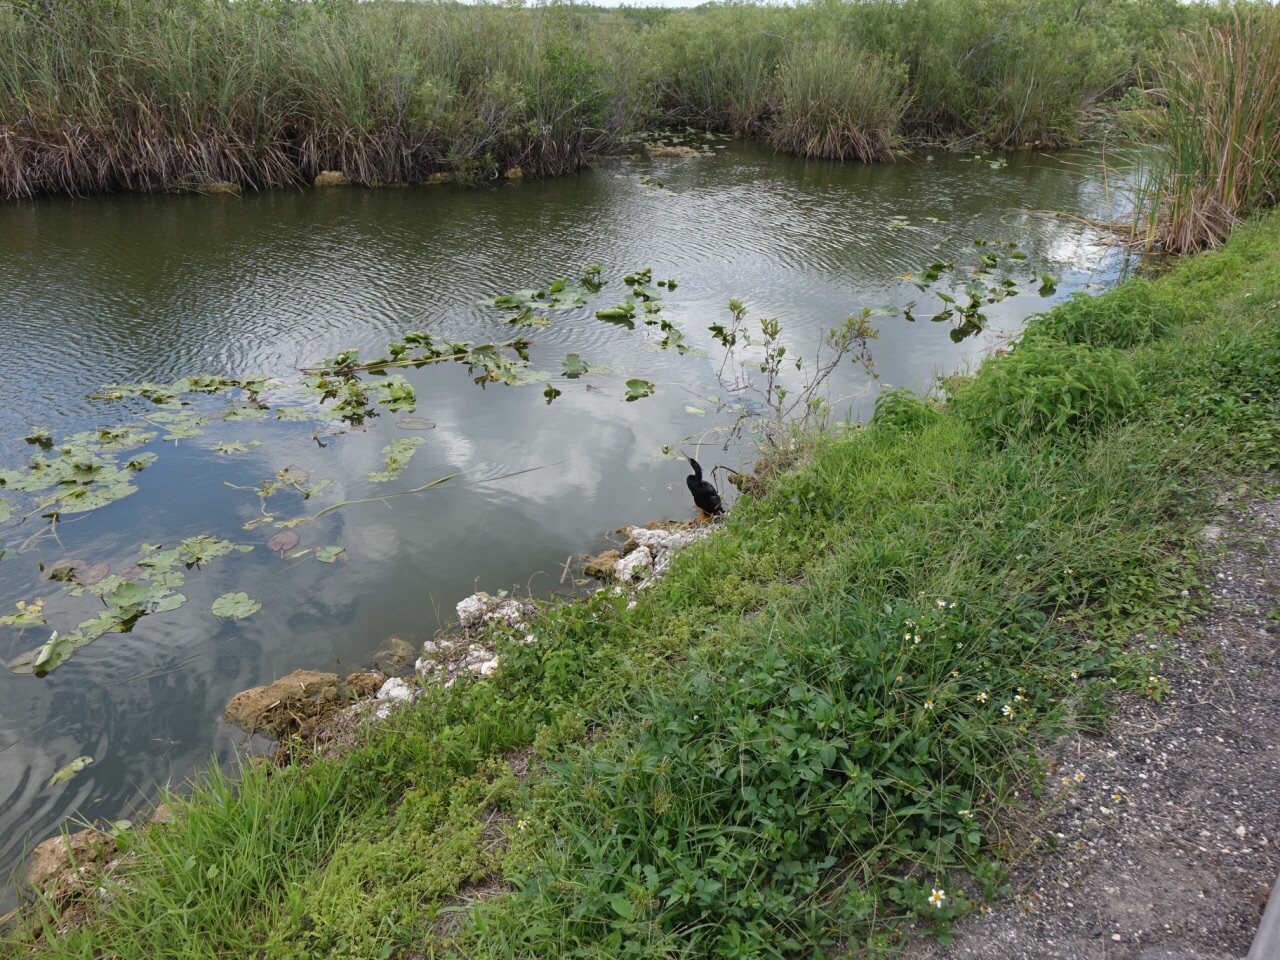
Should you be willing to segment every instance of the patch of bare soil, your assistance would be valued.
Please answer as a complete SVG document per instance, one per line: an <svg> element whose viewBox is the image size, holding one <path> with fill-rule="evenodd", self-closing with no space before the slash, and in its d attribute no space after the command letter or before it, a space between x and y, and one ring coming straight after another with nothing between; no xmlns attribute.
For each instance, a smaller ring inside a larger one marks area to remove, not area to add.
<svg viewBox="0 0 1280 960"><path fill-rule="evenodd" d="M1063 808L1037 823L1038 835L1058 837L1058 849L1015 866L1010 877L1016 893L1010 902L957 925L950 947L921 939L905 952L912 960L966 958L997 960L1235 960L1247 954L1280 866L1280 490L1272 489L1265 498L1234 501L1224 497L1222 516L1204 531L1209 550L1216 550L1209 613L1179 636L1163 672L1172 689L1161 703L1127 698L1104 737L1079 736L1063 745L1062 772L1084 777Z"/></svg>

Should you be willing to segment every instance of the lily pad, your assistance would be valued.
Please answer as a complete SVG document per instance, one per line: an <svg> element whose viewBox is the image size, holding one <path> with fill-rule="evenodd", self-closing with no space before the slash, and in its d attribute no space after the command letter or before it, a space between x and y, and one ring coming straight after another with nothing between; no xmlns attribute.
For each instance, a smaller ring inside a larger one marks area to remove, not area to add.
<svg viewBox="0 0 1280 960"><path fill-rule="evenodd" d="M384 470L376 472L369 472L368 477L371 482L385 482L390 480L395 476L405 467L416 452L416 448L426 442L422 437L399 437L381 450Z"/></svg>
<svg viewBox="0 0 1280 960"><path fill-rule="evenodd" d="M46 622L43 615L43 600L38 598L30 603L23 601L18 601L16 605L16 613L0 617L0 625L9 626L18 626L22 627L42 624Z"/></svg>
<svg viewBox="0 0 1280 960"><path fill-rule="evenodd" d="M563 362L564 374L568 379L574 379L584 374L589 372L588 365L581 359L580 355L573 353L568 354Z"/></svg>
<svg viewBox="0 0 1280 960"><path fill-rule="evenodd" d="M100 582L107 577L110 572L110 565L105 562L99 562L85 567L76 571L75 576L76 581L83 585L90 586Z"/></svg>
<svg viewBox="0 0 1280 960"><path fill-rule="evenodd" d="M416 416L405 416L395 420L395 425L401 429L415 431L424 431L436 428L436 423L425 418Z"/></svg>
<svg viewBox="0 0 1280 960"><path fill-rule="evenodd" d="M211 609L215 615L224 618L244 619L261 609L261 603L249 597L245 592L225 594L214 600Z"/></svg>
<svg viewBox="0 0 1280 960"><path fill-rule="evenodd" d="M5 498L0 498L0 523L6 522L12 518L12 508L10 502Z"/></svg>
<svg viewBox="0 0 1280 960"><path fill-rule="evenodd" d="M627 390L626 399L629 402L652 395L655 391L656 387L652 382L640 379L630 379L626 381Z"/></svg>
<svg viewBox="0 0 1280 960"><path fill-rule="evenodd" d="M75 580L78 572L89 567L84 561L77 559L64 559L56 562L44 568L42 572L42 579L54 580L62 582Z"/></svg>
<svg viewBox="0 0 1280 960"><path fill-rule="evenodd" d="M47 782L46 787L52 787L70 780L78 773L94 762L91 756L82 756L76 758L58 770Z"/></svg>
<svg viewBox="0 0 1280 960"><path fill-rule="evenodd" d="M269 549L282 555L295 547L300 543L301 537L297 532L290 529L285 529L276 533L268 540L267 545Z"/></svg>
<svg viewBox="0 0 1280 960"><path fill-rule="evenodd" d="M341 553L345 552L345 548L340 546L317 547L315 553L316 559L325 563L333 563Z"/></svg>

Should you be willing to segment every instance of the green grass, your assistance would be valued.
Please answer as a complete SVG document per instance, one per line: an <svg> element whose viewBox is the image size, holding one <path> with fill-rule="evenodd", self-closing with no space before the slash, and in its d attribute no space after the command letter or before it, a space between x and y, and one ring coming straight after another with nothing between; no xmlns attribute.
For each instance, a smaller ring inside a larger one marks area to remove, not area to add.
<svg viewBox="0 0 1280 960"><path fill-rule="evenodd" d="M610 593L549 609L536 623L537 644L499 639L503 667L494 678L436 691L390 720L349 756L278 771L248 767L236 784L217 775L172 803L175 822L124 835L128 866L73 905L82 925L41 931L40 909L11 934L10 956L219 957L757 957L809 955L838 940L875 954L890 949L911 928L944 934L953 919L1000 892L1011 850L1002 830L1010 812L1055 800L1065 788L1044 766L1061 731L1104 723L1115 692L1161 696L1158 636L1199 610L1200 571L1194 543L1218 481L1275 468L1280 456L1280 215L1240 228L1222 251L1189 259L1158 282L1132 281L1104 297L1072 300L1038 320L1021 346L948 385L948 404L891 393L866 430L810 438L812 456L758 499L741 502L715 537L687 551L634 609ZM510 765L516 751L533 750L534 775L520 780ZM1009 397L1029 398L1025 424L1003 409ZM1116 404L1114 366L1132 383Z"/></svg>
<svg viewBox="0 0 1280 960"><path fill-rule="evenodd" d="M1216 10L1161 0L887 0L810 2L791 7L735 3L681 11L613 11L558 3L523 9L487 4L264 0L88 0L71 3L19 0L0 6L0 197L193 187L224 180L265 188L311 182L320 171L337 170L358 184L424 181L441 172L481 181L515 166L540 177L579 168L591 154L618 147L627 135L659 123L757 135L806 156L886 160L910 144L983 141L995 145L1060 145L1073 142L1076 112L1094 100L1123 92L1156 62L1164 33L1222 18Z"/></svg>

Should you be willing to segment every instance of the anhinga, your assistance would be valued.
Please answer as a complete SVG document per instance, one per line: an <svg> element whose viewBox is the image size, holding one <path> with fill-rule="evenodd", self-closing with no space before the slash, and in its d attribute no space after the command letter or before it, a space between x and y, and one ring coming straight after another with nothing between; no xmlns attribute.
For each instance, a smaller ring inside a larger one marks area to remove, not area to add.
<svg viewBox="0 0 1280 960"><path fill-rule="evenodd" d="M694 473L687 478L687 485L696 505L706 517L722 514L723 508L719 494L713 484L703 478L702 469L696 460L690 458L689 463Z"/></svg>

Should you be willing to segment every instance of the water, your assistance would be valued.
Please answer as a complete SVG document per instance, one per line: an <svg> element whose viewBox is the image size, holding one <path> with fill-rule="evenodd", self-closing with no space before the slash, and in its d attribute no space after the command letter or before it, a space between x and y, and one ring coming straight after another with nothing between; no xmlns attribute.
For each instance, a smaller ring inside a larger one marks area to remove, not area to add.
<svg viewBox="0 0 1280 960"><path fill-rule="evenodd" d="M232 694L302 667L346 672L364 667L394 636L415 645L433 633L458 600L477 589L561 590L566 558L601 547L605 534L625 523L691 515L683 462L662 456L664 444L696 454L705 465L750 463L750 451L723 445L722 431L738 415L706 398L734 399L716 379L722 353L705 328L726 319L731 296L783 321L790 356L812 357L824 331L860 307L920 303L918 323L883 316L874 350L882 383L919 388L991 350L1048 301L1028 294L991 306L988 332L956 345L947 324L924 320L938 300L897 277L932 261L945 237L1017 240L1033 268L1059 277L1057 296L1115 280L1124 263L1077 221L1028 213L1052 209L1084 217L1106 215L1120 202L1092 156L1008 154L1006 165L944 157L887 167L844 166L779 157L751 144L729 143L708 160L622 158L578 176L475 188L341 189L226 197L175 196L49 199L0 210L0 466L18 467L35 451L19 438L41 426L57 436L130 418L119 406L87 398L104 382L166 381L196 371L295 377L297 366L353 346L377 355L408 329L482 343L518 335L485 300L601 263L610 283L588 308L554 315L551 327L531 331L533 368L558 375L564 355L577 352L592 369L581 379L553 378L563 395L547 407L539 385L477 389L464 369L447 363L407 374L434 429L410 434L382 415L370 429L312 438L313 424L212 424L202 437L151 445L159 460L136 477L140 492L58 525L56 540L36 517L1 524L0 609L44 597L48 626L0 629L0 661L9 661L101 609L94 597L69 598L59 583L39 579L38 563L76 558L122 570L138 559L140 546L207 533L258 546L189 572L181 609L143 618L130 634L103 636L44 679L0 670L0 867L8 868L63 820L126 817L164 782L179 783L215 755L226 762L245 738L218 718ZM343 545L339 563L281 558L264 548L272 526L244 530L262 508L250 488L289 465L334 482L311 502L286 491L266 501L276 520L461 474L423 493L342 508L298 529L304 546ZM664 312L699 350L684 356L657 348L655 334L598 322L592 312L622 299L621 274L645 266L681 281ZM873 396L864 373L848 365L833 382L839 415L866 417ZM396 435L427 440L402 475L383 485L366 480ZM213 598L244 590L264 605L246 621L220 620L209 611ZM628 376L656 382L657 395L630 404L623 399ZM54 772L81 755L94 763L65 783L47 786ZM262 441L240 455L220 456L210 446L233 439Z"/></svg>

